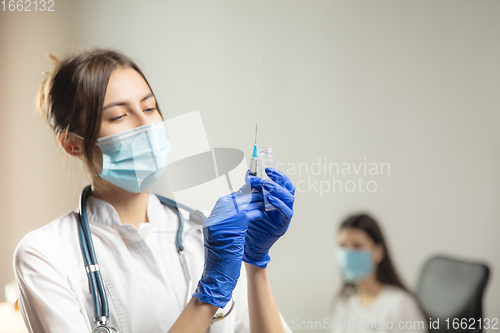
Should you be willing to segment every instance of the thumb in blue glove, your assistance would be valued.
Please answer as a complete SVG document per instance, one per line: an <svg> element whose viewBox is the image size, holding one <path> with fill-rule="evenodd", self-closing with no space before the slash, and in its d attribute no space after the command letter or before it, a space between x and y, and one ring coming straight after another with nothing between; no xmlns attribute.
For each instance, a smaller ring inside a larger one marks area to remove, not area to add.
<svg viewBox="0 0 500 333"><path fill-rule="evenodd" d="M263 181L258 177L249 176L253 188L262 191L262 185L270 195L267 201L277 209L263 212L263 217L255 220L250 223L246 234L245 247L243 261L259 267L266 267L270 261L269 250L272 246L287 230L293 214L293 210L295 187L289 178L283 173L273 168L265 168L267 174L272 181L265 180Z"/></svg>
<svg viewBox="0 0 500 333"><path fill-rule="evenodd" d="M204 262L204 271L193 296L201 301L221 307L225 306L230 300L240 274L246 234L249 223L263 216L263 200L262 193L252 191L252 185L247 175L245 185L237 191L218 199L209 217L205 222L203 226L205 255Z"/></svg>

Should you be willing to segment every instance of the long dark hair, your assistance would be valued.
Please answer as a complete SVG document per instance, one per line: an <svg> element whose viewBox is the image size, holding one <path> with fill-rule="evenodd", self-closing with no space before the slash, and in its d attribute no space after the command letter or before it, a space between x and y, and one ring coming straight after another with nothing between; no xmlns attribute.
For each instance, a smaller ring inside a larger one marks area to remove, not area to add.
<svg viewBox="0 0 500 333"><path fill-rule="evenodd" d="M391 285L400 288L414 297L414 298L425 319L427 316L421 304L416 296L406 288L396 271L393 264L389 253L388 246L381 230L377 222L370 215L366 214L353 215L344 220L340 225L339 230L350 228L362 230L373 240L375 244L381 246L383 250L383 260L377 265L376 272L376 277L379 282L386 285ZM332 305L341 298L346 296L348 292L353 290L353 285L345 282L340 292ZM425 332L431 332L428 326Z"/></svg>
<svg viewBox="0 0 500 333"><path fill-rule="evenodd" d="M362 214L358 215L354 215L349 217L341 223L339 230L348 228L359 229L363 231L373 240L375 244L382 247L383 254L383 258L376 268L376 277L379 282L383 284L392 285L398 287L407 292L408 290L401 280L395 269L391 259L386 241L377 222L372 217L367 214ZM345 282L340 294L344 296L346 292L352 285Z"/></svg>

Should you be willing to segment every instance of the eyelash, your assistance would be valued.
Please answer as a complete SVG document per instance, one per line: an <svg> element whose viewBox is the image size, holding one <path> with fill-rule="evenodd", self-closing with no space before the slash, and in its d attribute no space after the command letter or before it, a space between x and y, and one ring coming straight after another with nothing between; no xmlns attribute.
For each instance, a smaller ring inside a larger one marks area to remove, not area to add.
<svg viewBox="0 0 500 333"><path fill-rule="evenodd" d="M121 119L125 116L127 115L125 114L122 115L114 118L109 119L111 120L109 121L116 121ZM150 108L143 111L148 112L154 112L152 111L157 110L157 108Z"/></svg>
<svg viewBox="0 0 500 333"><path fill-rule="evenodd" d="M110 121L116 121L121 119L126 115L122 115L114 118L111 118Z"/></svg>

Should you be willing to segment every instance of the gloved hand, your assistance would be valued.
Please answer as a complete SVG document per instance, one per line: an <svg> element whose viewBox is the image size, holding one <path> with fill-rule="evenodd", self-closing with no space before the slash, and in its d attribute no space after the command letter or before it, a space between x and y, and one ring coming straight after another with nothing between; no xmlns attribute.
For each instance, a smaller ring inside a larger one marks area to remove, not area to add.
<svg viewBox="0 0 500 333"><path fill-rule="evenodd" d="M264 208L262 192L253 192L249 177L247 175L245 185L237 191L218 199L210 215L203 225L205 255L204 260L204 271L195 292L192 296L204 302L223 308L230 300L240 274L246 234L249 223L262 217Z"/></svg>
<svg viewBox="0 0 500 333"><path fill-rule="evenodd" d="M287 230L293 214L293 210L295 187L289 178L283 173L273 168L265 168L267 175L274 181L264 180L262 182L261 178L249 176L253 188L262 191L261 183L270 194L268 198L269 203L274 206L277 210L263 211L263 218L254 220L250 223L246 234L245 247L243 261L259 267L266 267L270 260L269 250L272 246Z"/></svg>

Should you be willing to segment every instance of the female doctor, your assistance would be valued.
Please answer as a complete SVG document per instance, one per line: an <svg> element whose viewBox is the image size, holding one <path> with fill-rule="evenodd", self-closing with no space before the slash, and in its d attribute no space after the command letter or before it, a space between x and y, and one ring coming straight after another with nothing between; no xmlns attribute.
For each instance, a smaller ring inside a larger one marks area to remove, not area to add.
<svg viewBox="0 0 500 333"><path fill-rule="evenodd" d="M129 145L139 135L146 135L155 147L140 147L155 158L155 163L165 162L170 148L161 124L163 118L148 82L133 60L118 52L101 48L76 54L60 61L51 55L54 67L42 84L39 96L40 109L53 129L62 148L70 155L81 159L93 186L85 207L98 264L92 267L101 273L109 309L109 325L120 333L135 332L273 332L290 331L280 314L272 295L266 269L270 258L268 252L273 243L286 232L292 216L295 188L286 175L274 169L265 169L273 182L247 175L245 184L240 190L219 199L201 231L185 233L185 249L189 271L199 279L194 293L186 305L185 294L188 290L182 266L174 244L178 223L176 214L161 203L157 197L143 191L160 176L154 173L144 182L139 184L130 160L139 159ZM50 223L27 234L18 245L14 257L14 269L20 292L20 306L28 331L37 333L52 332L88 333L95 329L93 297L89 290L89 281L79 242L79 213L69 212ZM234 308L224 319L211 323L216 311L231 302L234 294ZM278 209L268 212L263 209L262 186L271 191L270 203ZM188 220L184 230L192 230L192 222Z"/></svg>

